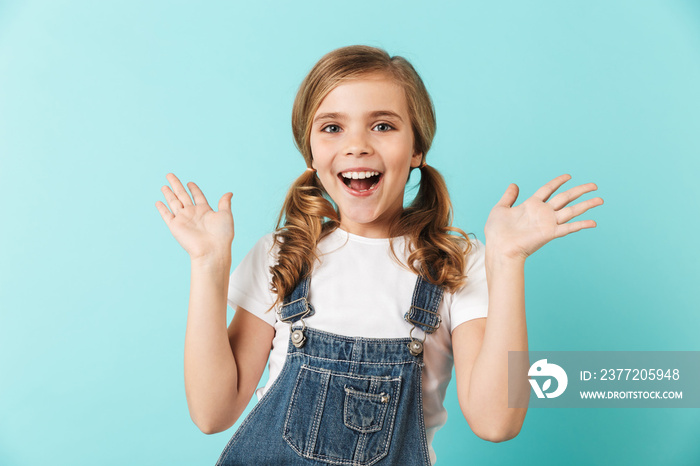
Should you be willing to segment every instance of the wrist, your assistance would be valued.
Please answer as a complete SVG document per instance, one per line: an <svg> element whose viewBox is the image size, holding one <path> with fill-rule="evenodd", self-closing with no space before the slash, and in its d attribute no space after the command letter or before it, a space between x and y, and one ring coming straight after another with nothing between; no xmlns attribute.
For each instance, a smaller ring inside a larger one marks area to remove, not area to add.
<svg viewBox="0 0 700 466"><path fill-rule="evenodd" d="M523 252L493 245L490 247L488 242L486 245L485 258L487 265L496 266L515 266L520 267L524 266L527 255Z"/></svg>
<svg viewBox="0 0 700 466"><path fill-rule="evenodd" d="M223 250L196 256L191 256L191 263L193 267L206 268L212 268L225 267L227 270L230 269L232 259L230 250L228 251Z"/></svg>

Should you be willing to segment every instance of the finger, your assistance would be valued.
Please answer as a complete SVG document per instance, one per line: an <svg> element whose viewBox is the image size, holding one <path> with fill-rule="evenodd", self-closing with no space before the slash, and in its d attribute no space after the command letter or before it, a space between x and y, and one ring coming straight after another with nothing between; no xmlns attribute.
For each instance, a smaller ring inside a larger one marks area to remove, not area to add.
<svg viewBox="0 0 700 466"><path fill-rule="evenodd" d="M178 197L172 192L168 186L163 186L161 189L167 202L170 209L174 215L177 215L178 211L184 207L182 203Z"/></svg>
<svg viewBox="0 0 700 466"><path fill-rule="evenodd" d="M228 210L230 213L231 209L231 199L233 195L233 194L229 192L223 195L218 204L218 211L220 212L224 210Z"/></svg>
<svg viewBox="0 0 700 466"><path fill-rule="evenodd" d="M512 207L517 199L519 193L519 189L517 185L512 182L508 187L500 200L498 201L497 205L508 207Z"/></svg>
<svg viewBox="0 0 700 466"><path fill-rule="evenodd" d="M597 190L597 185L594 183L589 183L580 185L558 194L551 199L548 203L555 211L562 208L585 193L591 192Z"/></svg>
<svg viewBox="0 0 700 466"><path fill-rule="evenodd" d="M557 177L553 179L549 182L544 185L536 191L532 197L540 200L544 202L562 185L567 181L571 179L571 175L565 174Z"/></svg>
<svg viewBox="0 0 700 466"><path fill-rule="evenodd" d="M554 213L559 224L563 224L587 211L592 208L603 204L603 199L599 197L584 201L562 209Z"/></svg>
<svg viewBox="0 0 700 466"><path fill-rule="evenodd" d="M555 238L559 238L580 230L583 229L596 227L596 222L592 220L584 220L570 223L565 223L557 226L555 233Z"/></svg>
<svg viewBox="0 0 700 466"><path fill-rule="evenodd" d="M180 181L173 173L166 174L166 177L172 186L175 194L183 205L184 206L193 205L192 201L189 195Z"/></svg>
<svg viewBox="0 0 700 466"><path fill-rule="evenodd" d="M191 192L194 199L195 205L207 205L208 207L208 202L206 198L200 188L193 182L189 182L187 185Z"/></svg>
<svg viewBox="0 0 700 466"><path fill-rule="evenodd" d="M155 205L164 221L169 225L170 221L175 217L161 201L157 201Z"/></svg>

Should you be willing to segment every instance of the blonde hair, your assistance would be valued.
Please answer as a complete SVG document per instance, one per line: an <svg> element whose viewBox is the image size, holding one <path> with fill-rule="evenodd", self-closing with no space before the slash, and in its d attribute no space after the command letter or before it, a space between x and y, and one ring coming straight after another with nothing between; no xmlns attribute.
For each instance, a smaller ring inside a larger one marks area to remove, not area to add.
<svg viewBox="0 0 700 466"><path fill-rule="evenodd" d="M434 107L422 80L411 64L401 56L392 57L382 49L368 46L356 45L333 50L320 59L301 83L293 105L292 116L292 127L295 143L310 168L312 163L310 139L313 117L325 97L336 87L343 82L378 72L386 74L396 81L405 91L414 137L414 151L422 154L420 187L415 199L390 226L390 237L406 236L409 247L408 263L403 265L431 282L452 291L462 286L466 278L463 272L471 244L463 231L452 226L452 206L444 179L437 170L425 164L425 157L431 146L436 128ZM271 268L272 276L271 290L277 294L276 306L291 292L300 280L311 274L316 256L316 246L321 239L341 225L339 215L314 171L306 169L290 187L278 219L274 245L279 245L278 263ZM396 255L391 241L391 254Z"/></svg>

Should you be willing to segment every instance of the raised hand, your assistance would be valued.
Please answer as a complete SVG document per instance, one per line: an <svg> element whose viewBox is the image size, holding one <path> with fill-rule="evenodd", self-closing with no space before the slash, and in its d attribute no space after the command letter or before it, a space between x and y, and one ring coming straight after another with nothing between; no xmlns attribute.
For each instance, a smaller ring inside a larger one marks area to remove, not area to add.
<svg viewBox="0 0 700 466"><path fill-rule="evenodd" d="M561 237L585 228L593 228L597 224L592 220L583 220L566 223L592 208L603 204L602 198L598 197L570 205L569 204L584 194L596 190L597 186L593 182L571 188L554 196L548 201L549 197L572 177L565 174L552 180L537 190L534 195L517 206L513 207L519 192L518 186L514 184L509 185L501 199L491 211L485 226L485 236L487 248L511 258L526 258L552 239Z"/></svg>
<svg viewBox="0 0 700 466"><path fill-rule="evenodd" d="M218 212L213 211L199 187L193 182L188 183L194 203L178 178L170 172L166 177L172 186L172 190L167 186L163 186L161 190L166 198L170 211L161 201L157 201L155 205L173 235L178 242L189 254L192 259L223 254L229 255L234 235L234 225L231 210L231 202L232 193L225 193L218 202Z"/></svg>

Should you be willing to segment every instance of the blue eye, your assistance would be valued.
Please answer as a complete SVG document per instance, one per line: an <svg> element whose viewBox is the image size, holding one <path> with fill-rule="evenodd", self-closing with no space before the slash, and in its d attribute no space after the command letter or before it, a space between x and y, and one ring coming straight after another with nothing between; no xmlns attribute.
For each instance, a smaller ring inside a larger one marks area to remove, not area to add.
<svg viewBox="0 0 700 466"><path fill-rule="evenodd" d="M388 129L384 130L380 130L380 132L385 132L395 128L392 127L392 126L386 123L380 123L376 125L375 128L382 126L386 127Z"/></svg>
<svg viewBox="0 0 700 466"><path fill-rule="evenodd" d="M339 131L340 130L339 126L335 125L329 125L321 129L321 131L331 133L335 133ZM328 128L336 128L339 130L337 131L327 131Z"/></svg>

